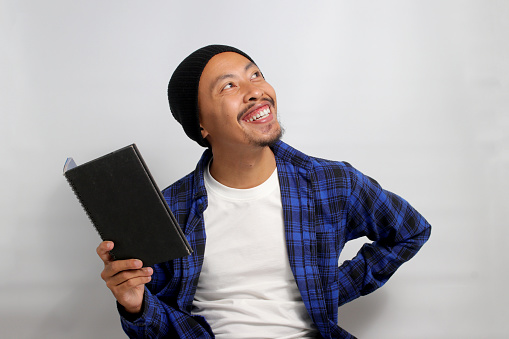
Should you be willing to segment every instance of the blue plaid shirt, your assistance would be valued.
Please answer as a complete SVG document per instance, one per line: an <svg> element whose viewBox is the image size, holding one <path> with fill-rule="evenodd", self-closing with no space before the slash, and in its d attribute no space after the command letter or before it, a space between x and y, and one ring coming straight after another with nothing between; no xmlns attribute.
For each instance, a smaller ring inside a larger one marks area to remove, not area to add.
<svg viewBox="0 0 509 339"><path fill-rule="evenodd" d="M380 287L389 279L399 266L414 256L429 237L431 228L424 218L402 198L381 188L376 181L362 174L347 163L330 161L308 156L280 141L273 148L276 160L281 192L288 255L294 277L308 312L323 338L355 338L338 325L338 307ZM204 170L212 155L210 151L206 150L194 171L164 190L163 194L194 251L192 255L154 266L153 280L146 285L142 316L131 320L119 306L124 331L132 338L214 338L212 330L203 317L191 314L192 304L204 257L205 233L203 213L207 206L207 196L203 176ZM338 258L346 242L364 236L373 241L364 245L355 257L338 267Z"/></svg>

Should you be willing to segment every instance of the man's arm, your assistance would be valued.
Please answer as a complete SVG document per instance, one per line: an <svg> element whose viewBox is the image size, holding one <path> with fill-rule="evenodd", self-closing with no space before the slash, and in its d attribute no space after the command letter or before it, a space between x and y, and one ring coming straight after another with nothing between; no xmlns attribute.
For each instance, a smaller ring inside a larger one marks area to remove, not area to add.
<svg viewBox="0 0 509 339"><path fill-rule="evenodd" d="M340 305L372 292L383 285L403 263L411 259L428 239L430 235L431 227L425 219L411 206L405 200L393 193L382 189L376 181L354 169L350 167L350 194L347 204L348 211L347 220L347 240L365 236L374 242L365 244L353 259L345 262L339 267L341 284L345 292L340 297Z"/></svg>
<svg viewBox="0 0 509 339"><path fill-rule="evenodd" d="M149 267L142 268L142 262L136 259L112 261L109 251L115 246L112 242L102 242L97 249L97 253L104 263L104 269L100 275L117 300L117 307L121 317L123 329L130 338L171 338L175 337L184 338L210 338L211 329L206 323L202 324L189 314L169 305L158 298L146 284L154 280L161 280L160 275L164 278L165 274L158 274L157 269ZM160 285L164 285L165 281L160 281Z"/></svg>

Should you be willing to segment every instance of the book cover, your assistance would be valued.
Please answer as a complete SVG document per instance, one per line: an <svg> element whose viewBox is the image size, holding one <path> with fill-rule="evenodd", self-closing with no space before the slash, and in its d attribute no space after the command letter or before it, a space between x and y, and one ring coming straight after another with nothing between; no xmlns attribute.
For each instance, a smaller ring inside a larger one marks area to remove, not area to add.
<svg viewBox="0 0 509 339"><path fill-rule="evenodd" d="M64 166L64 175L78 198L101 238L115 243L114 249L110 253L115 260L136 258L142 260L145 267L188 255L193 252L175 218L156 184L135 144L128 146L81 165L77 166L72 158L68 158Z"/></svg>

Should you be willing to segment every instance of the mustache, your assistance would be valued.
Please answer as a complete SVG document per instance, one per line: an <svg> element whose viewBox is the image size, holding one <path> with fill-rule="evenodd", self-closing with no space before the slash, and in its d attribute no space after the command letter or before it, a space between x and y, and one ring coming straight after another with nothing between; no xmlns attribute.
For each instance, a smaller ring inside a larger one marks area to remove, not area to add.
<svg viewBox="0 0 509 339"><path fill-rule="evenodd" d="M239 113L237 116L237 120L240 121L240 120L245 113L249 111L252 107L256 105L256 103L252 103L240 112ZM275 103L273 99L269 97L265 97L267 98L263 98L259 101L267 101L273 108L275 105Z"/></svg>

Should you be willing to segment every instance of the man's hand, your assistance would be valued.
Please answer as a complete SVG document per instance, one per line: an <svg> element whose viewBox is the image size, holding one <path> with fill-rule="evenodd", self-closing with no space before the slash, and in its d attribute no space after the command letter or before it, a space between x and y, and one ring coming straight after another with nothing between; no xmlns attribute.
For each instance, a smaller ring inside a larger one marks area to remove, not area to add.
<svg viewBox="0 0 509 339"><path fill-rule="evenodd" d="M110 289L117 300L125 309L128 313L140 313L143 301L144 291L144 285L150 281L153 270L149 267L142 268L142 261L135 259L113 261L109 252L114 246L113 242L109 241L103 241L97 248L97 253L104 263L104 269L101 274L101 278L105 281L108 288Z"/></svg>

